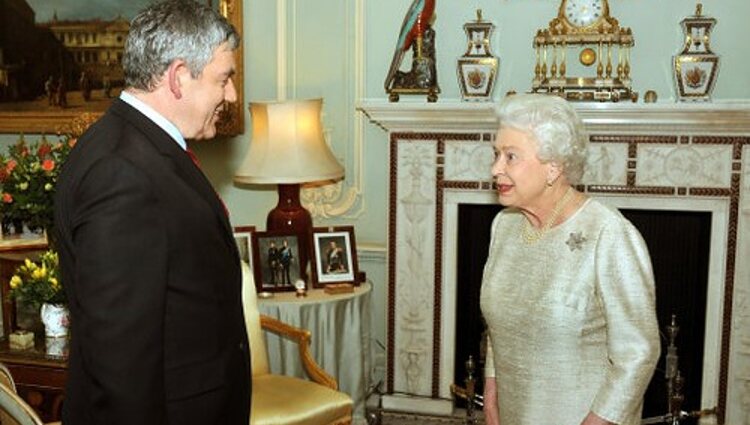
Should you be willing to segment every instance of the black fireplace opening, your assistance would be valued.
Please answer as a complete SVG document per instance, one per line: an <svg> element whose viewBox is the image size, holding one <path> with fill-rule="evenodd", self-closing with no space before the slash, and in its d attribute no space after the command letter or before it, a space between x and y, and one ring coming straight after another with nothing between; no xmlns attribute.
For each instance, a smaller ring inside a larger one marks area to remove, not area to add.
<svg viewBox="0 0 750 425"><path fill-rule="evenodd" d="M648 247L654 271L656 286L657 313L661 335L662 354L645 396L643 417L651 417L666 414L668 409L664 357L668 343L666 328L674 314L679 328L675 341L679 358L679 369L685 380L683 391L684 399L682 411L700 410L703 366L711 224L711 212L632 209L620 209L641 233ZM456 333L454 367L454 382L463 387L466 377L466 360L472 355L476 365L477 393L482 393L484 358L483 336L484 324L479 307L479 298L483 268L488 255L491 223L497 213L503 208L499 205L459 204L458 209L458 234L456 283ZM459 407L466 406L459 401Z"/></svg>

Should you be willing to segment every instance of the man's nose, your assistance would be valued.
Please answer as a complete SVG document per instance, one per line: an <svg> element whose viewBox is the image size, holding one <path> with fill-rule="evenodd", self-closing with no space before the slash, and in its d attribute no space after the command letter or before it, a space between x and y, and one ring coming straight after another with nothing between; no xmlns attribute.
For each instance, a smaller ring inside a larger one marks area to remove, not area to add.
<svg viewBox="0 0 750 425"><path fill-rule="evenodd" d="M233 103L237 101L237 92L232 78L230 78L227 83L227 84L225 88L225 92L224 99L226 102Z"/></svg>

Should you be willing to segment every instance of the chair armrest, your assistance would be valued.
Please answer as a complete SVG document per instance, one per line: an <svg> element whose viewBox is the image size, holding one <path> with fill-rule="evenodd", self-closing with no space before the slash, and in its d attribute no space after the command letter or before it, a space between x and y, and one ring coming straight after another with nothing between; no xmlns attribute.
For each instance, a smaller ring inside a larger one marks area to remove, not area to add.
<svg viewBox="0 0 750 425"><path fill-rule="evenodd" d="M309 344L310 346L311 335L310 331L292 326L269 316L261 314L260 319L261 327L266 330L294 340L298 344L300 357L307 372L312 380L320 384L328 387L334 390L338 390L338 386L336 380L321 367L317 363L310 353Z"/></svg>

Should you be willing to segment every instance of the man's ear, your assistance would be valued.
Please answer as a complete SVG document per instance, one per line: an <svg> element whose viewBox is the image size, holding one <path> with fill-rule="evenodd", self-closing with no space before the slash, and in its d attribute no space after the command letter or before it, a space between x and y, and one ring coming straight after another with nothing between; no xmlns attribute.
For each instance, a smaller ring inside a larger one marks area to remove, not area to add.
<svg viewBox="0 0 750 425"><path fill-rule="evenodd" d="M174 60L169 66L166 72L167 81L170 92L174 95L176 99L182 99L182 90L186 81L186 78L191 78L190 70L188 68L186 64L183 60Z"/></svg>

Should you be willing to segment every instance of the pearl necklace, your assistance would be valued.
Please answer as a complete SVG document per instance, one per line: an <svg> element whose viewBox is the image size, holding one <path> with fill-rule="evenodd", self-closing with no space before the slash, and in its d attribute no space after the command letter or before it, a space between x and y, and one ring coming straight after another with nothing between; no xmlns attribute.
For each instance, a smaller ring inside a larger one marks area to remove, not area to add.
<svg viewBox="0 0 750 425"><path fill-rule="evenodd" d="M555 205L548 219L541 228L534 228L527 219L522 221L520 234L523 241L528 244L532 244L541 239L557 220L568 202L572 199L574 192L573 188L569 187L564 195Z"/></svg>

